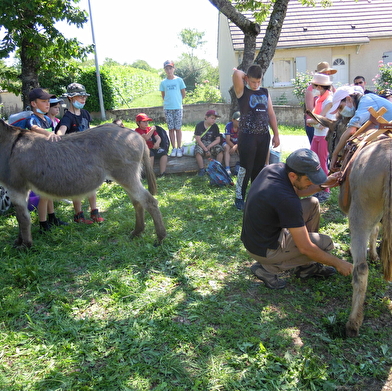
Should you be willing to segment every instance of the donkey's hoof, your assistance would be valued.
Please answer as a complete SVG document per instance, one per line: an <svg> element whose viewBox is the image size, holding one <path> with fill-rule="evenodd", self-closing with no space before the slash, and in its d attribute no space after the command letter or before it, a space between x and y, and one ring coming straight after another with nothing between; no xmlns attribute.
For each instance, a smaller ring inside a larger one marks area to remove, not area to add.
<svg viewBox="0 0 392 391"><path fill-rule="evenodd" d="M346 325L346 336L350 338L357 337L359 334L359 329L358 325L356 328L352 323L353 322L348 321Z"/></svg>
<svg viewBox="0 0 392 391"><path fill-rule="evenodd" d="M13 247L17 249L22 250L28 249L32 247L32 242L26 242L28 243L21 241L23 240L18 239L14 241Z"/></svg>

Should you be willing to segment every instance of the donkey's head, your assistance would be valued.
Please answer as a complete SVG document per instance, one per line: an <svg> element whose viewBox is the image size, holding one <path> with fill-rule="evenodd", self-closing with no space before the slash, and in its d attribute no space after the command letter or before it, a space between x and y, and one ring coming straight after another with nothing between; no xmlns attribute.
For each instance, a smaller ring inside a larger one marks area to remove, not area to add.
<svg viewBox="0 0 392 391"><path fill-rule="evenodd" d="M332 120L317 114L312 113L311 111L307 110L306 113L315 120L323 126L329 129L327 134L326 139L328 143L328 149L330 157L332 153L339 141L341 136L346 129L348 123L351 118L339 116L336 120Z"/></svg>

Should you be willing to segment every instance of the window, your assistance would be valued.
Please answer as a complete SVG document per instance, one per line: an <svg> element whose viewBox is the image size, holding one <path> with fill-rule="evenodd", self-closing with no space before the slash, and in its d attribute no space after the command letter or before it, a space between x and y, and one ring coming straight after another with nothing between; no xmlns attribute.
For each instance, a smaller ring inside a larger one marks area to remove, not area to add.
<svg viewBox="0 0 392 391"><path fill-rule="evenodd" d="M333 66L344 66L345 64L345 63L344 59L340 58L338 58L333 61Z"/></svg>
<svg viewBox="0 0 392 391"><path fill-rule="evenodd" d="M294 59L278 59L273 62L273 83L274 87L292 86L291 80L294 78Z"/></svg>

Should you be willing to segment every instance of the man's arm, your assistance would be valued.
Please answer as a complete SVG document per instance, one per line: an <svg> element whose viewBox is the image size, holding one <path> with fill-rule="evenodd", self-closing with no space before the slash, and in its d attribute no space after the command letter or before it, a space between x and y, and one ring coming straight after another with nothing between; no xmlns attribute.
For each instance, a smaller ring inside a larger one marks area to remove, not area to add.
<svg viewBox="0 0 392 391"><path fill-rule="evenodd" d="M295 244L300 252L316 262L335 267L338 272L343 275L347 276L351 274L353 269L353 265L347 261L337 258L337 257L322 250L316 245L311 241L307 230L305 226L301 227L295 228L289 228L289 231L293 239Z"/></svg>

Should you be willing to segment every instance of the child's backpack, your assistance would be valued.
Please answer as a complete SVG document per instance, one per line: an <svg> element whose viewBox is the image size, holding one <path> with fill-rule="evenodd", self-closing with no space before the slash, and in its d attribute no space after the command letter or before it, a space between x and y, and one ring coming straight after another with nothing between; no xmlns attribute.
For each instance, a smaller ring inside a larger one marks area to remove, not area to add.
<svg viewBox="0 0 392 391"><path fill-rule="evenodd" d="M8 119L8 124L10 125L19 127L25 129L27 128L27 122L31 116L32 116L33 112L29 110L28 110L21 112L10 115Z"/></svg>
<svg viewBox="0 0 392 391"><path fill-rule="evenodd" d="M161 139L160 147L165 150L166 154L168 152L170 144L170 141L168 136L166 130L159 126L156 126L156 131Z"/></svg>
<svg viewBox="0 0 392 391"><path fill-rule="evenodd" d="M223 186L229 185L233 186L234 184L231 177L230 176L226 171L222 164L217 161L218 160L210 159L210 162L207 167L206 170L210 178L210 185Z"/></svg>

